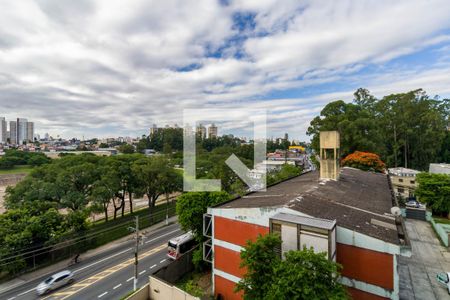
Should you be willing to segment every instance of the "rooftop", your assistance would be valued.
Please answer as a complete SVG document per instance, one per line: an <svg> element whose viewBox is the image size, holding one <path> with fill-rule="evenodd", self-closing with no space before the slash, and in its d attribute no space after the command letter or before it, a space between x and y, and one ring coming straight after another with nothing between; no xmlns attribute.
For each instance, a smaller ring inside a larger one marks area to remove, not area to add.
<svg viewBox="0 0 450 300"><path fill-rule="evenodd" d="M332 230L336 224L336 221L332 221L324 219L307 217L283 213L279 213L275 215L270 219L288 222L298 224L305 225L328 230Z"/></svg>
<svg viewBox="0 0 450 300"><path fill-rule="evenodd" d="M389 168L388 170L389 174L395 175L398 176L414 176L420 173L420 171L412 169L400 167L396 167L398 168Z"/></svg>
<svg viewBox="0 0 450 300"><path fill-rule="evenodd" d="M429 168L429 172L431 173L442 174L450 174L450 164L438 163L431 163Z"/></svg>
<svg viewBox="0 0 450 300"><path fill-rule="evenodd" d="M338 225L384 241L396 244L400 244L398 233L395 220L391 214L390 210L393 205L393 199L386 174L368 172L350 168L341 168L339 180L319 180L319 172L311 172L301 175L267 188L265 192L255 192L228 202L218 206L223 209L230 208L240 208L284 206L316 218L331 220L336 220Z"/></svg>

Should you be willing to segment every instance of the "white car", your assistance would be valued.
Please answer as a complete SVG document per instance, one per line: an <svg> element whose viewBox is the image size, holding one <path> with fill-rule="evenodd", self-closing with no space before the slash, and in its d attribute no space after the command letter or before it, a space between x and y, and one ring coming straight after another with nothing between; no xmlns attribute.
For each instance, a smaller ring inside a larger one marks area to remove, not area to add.
<svg viewBox="0 0 450 300"><path fill-rule="evenodd" d="M38 295L43 295L49 292L50 291L71 283L74 281L73 274L70 270L66 270L55 274L51 276L44 281L39 284L36 288L36 291Z"/></svg>
<svg viewBox="0 0 450 300"><path fill-rule="evenodd" d="M444 286L445 286L449 294L450 294L450 272L446 272L448 273L441 273L437 274L437 281Z"/></svg>

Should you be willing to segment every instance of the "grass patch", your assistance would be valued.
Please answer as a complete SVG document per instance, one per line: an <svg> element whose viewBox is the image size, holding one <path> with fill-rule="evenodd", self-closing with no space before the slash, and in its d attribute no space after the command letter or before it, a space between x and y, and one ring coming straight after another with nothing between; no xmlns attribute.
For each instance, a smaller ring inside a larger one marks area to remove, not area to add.
<svg viewBox="0 0 450 300"><path fill-rule="evenodd" d="M185 291L191 295L195 297L202 297L208 295L208 291L211 287L211 275L210 271L201 272L193 271L183 276L176 284L177 287Z"/></svg>
<svg viewBox="0 0 450 300"><path fill-rule="evenodd" d="M434 221L437 223L446 224L450 225L450 220L446 218L438 217L433 216Z"/></svg>
<svg viewBox="0 0 450 300"><path fill-rule="evenodd" d="M18 165L20 166L15 166L11 169L1 170L0 168L0 175L7 174L26 174L30 173L33 169L33 167L28 165Z"/></svg>
<svg viewBox="0 0 450 300"><path fill-rule="evenodd" d="M166 203L162 203L153 208L152 216L150 218L149 208L145 208L125 215L123 217L119 217L115 220L103 221L98 223L94 223L85 233L86 237L86 245L82 245L83 250L93 249L131 234L130 227L135 227L135 216L139 216L139 228L141 230L163 221L166 219L166 210L167 206ZM174 216L176 212L176 204L173 200L169 205L169 217ZM71 236L68 238L72 238L76 236Z"/></svg>

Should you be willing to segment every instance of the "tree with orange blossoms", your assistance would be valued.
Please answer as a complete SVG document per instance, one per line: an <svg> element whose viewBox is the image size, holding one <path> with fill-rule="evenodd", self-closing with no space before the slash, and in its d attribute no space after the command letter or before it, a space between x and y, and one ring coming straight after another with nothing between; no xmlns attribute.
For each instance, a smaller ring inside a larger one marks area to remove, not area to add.
<svg viewBox="0 0 450 300"><path fill-rule="evenodd" d="M342 165L345 166L356 168L367 171L370 170L378 172L383 172L385 169L385 164L376 153L365 152L355 151L355 152L345 157L342 161Z"/></svg>

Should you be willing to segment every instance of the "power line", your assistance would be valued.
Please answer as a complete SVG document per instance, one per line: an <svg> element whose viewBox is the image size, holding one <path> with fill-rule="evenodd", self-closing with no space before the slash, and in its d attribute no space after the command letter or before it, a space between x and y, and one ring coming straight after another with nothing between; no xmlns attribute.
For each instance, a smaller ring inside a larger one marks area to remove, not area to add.
<svg viewBox="0 0 450 300"><path fill-rule="evenodd" d="M0 266L8 265L9 264L14 263L14 261L10 262L2 263L1 262L12 260L19 257L23 259L31 258L36 255L48 253L58 250L70 247L85 241L89 239L95 238L99 236L122 227L128 223L132 222L132 220L129 220L122 223L106 229L83 236L76 238L68 240L55 244L44 247L31 251L25 252L15 255L3 258L0 259ZM166 213L165 211L161 211L152 215L152 217L162 215ZM26 248L20 250L26 250ZM30 247L29 249L34 247Z"/></svg>

